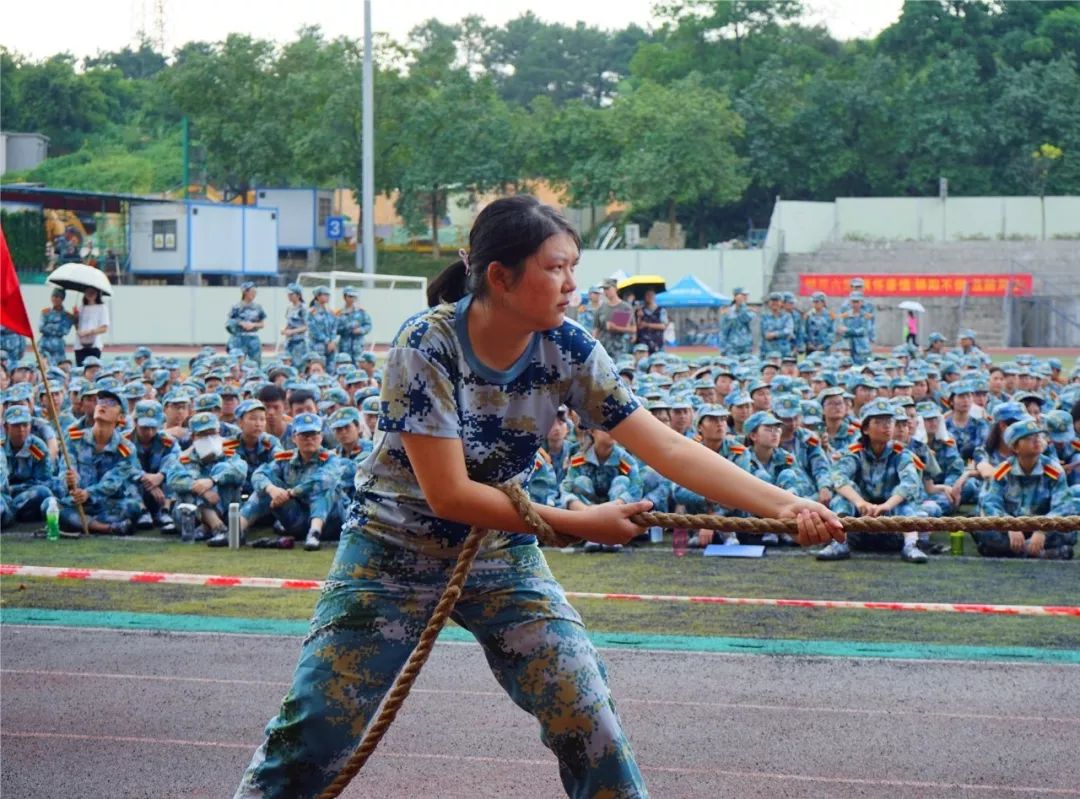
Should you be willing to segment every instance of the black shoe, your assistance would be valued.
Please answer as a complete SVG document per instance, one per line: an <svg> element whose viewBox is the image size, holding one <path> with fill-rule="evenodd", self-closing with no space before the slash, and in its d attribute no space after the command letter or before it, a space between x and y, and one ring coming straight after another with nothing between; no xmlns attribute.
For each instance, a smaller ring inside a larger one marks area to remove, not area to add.
<svg viewBox="0 0 1080 799"><path fill-rule="evenodd" d="M203 524L196 527L193 541L198 542L207 541L213 535Z"/></svg>
<svg viewBox="0 0 1080 799"><path fill-rule="evenodd" d="M207 542L208 547L212 547L216 548L228 546L228 537L227 530L216 532Z"/></svg>
<svg viewBox="0 0 1080 799"><path fill-rule="evenodd" d="M136 528L143 531L152 529L154 526L154 521L150 513L147 511L140 515L135 523Z"/></svg>
<svg viewBox="0 0 1080 799"><path fill-rule="evenodd" d="M309 531L305 539L304 548L307 551L317 551L321 549L321 541L318 533L314 531Z"/></svg>
<svg viewBox="0 0 1080 799"><path fill-rule="evenodd" d="M154 525L159 529L162 534L169 535L176 534L177 530L176 524L170 514L164 511L159 511L154 518Z"/></svg>
<svg viewBox="0 0 1080 799"><path fill-rule="evenodd" d="M129 536L133 534L134 529L131 520L125 520L109 524L109 534L116 536Z"/></svg>

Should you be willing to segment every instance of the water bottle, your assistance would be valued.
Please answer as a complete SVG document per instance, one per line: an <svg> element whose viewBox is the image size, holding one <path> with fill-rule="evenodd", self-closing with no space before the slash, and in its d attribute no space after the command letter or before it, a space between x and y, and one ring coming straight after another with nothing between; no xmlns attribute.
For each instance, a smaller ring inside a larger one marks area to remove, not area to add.
<svg viewBox="0 0 1080 799"><path fill-rule="evenodd" d="M649 537L651 543L662 543L663 539L663 528L658 526L653 526L648 529Z"/></svg>
<svg viewBox="0 0 1080 799"><path fill-rule="evenodd" d="M228 509L228 545L229 549L239 549L241 545L240 522L240 507L239 503L234 502L229 504Z"/></svg>
<svg viewBox="0 0 1080 799"><path fill-rule="evenodd" d="M953 556L962 556L964 553L964 545L965 533L962 531L952 531L950 534L950 551Z"/></svg>
<svg viewBox="0 0 1080 799"><path fill-rule="evenodd" d="M673 531L673 550L676 557L682 557L686 555L688 547L688 531L684 528L675 528Z"/></svg>
<svg viewBox="0 0 1080 799"><path fill-rule="evenodd" d="M193 542L195 538L195 514L197 510L196 506L186 503L182 503L176 506L176 516L178 517L181 534L181 540L185 542Z"/></svg>
<svg viewBox="0 0 1080 799"><path fill-rule="evenodd" d="M60 536L59 527L59 510L58 503L55 497L49 497L46 506L45 519L46 517L46 540L53 541L59 540Z"/></svg>

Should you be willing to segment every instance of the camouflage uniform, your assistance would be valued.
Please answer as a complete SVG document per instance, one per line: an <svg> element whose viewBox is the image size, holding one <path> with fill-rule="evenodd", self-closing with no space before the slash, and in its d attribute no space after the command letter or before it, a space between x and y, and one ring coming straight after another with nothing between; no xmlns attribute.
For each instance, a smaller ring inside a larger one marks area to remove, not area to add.
<svg viewBox="0 0 1080 799"><path fill-rule="evenodd" d="M337 316L325 306L317 303L308 310L308 348L310 352L318 354L325 358L328 354L328 344L334 341L337 335Z"/></svg>
<svg viewBox="0 0 1080 799"><path fill-rule="evenodd" d="M752 323L758 314L748 308L745 303L740 306L732 306L731 310L721 317L721 331L724 353L731 356L746 355L751 354L753 343Z"/></svg>
<svg viewBox="0 0 1080 799"><path fill-rule="evenodd" d="M88 517L106 523L132 521L141 513L143 508L133 481L139 470L134 448L118 429L114 430L110 439L100 451L96 451L92 427L83 429L69 429L67 436L67 447L73 466L79 477L79 488L88 491L89 497L83 508ZM81 521L74 502L66 488L66 480L60 479L57 486L63 488L60 501L60 523L66 530L81 530Z"/></svg>
<svg viewBox="0 0 1080 799"><path fill-rule="evenodd" d="M372 320L367 311L355 305L351 310L343 308L337 312L337 331L339 336L338 353L346 353L352 356L355 362L363 352L365 347L365 338L372 330Z"/></svg>
<svg viewBox="0 0 1080 799"><path fill-rule="evenodd" d="M535 335L528 354L507 372L495 372L476 360L468 343L465 316L471 295L456 304L437 306L406 320L389 353L383 383L379 443L365 467L291 687L243 779L236 797L305 797L317 795L336 775L341 762L352 750L414 646L446 582L470 526L436 516L426 500L405 453L400 433L457 438L463 443L466 471L472 480L490 484L523 481L534 467L536 455L562 404L576 410L587 423L610 430L639 406L616 374L609 356L572 321ZM476 636L498 681L520 707L538 717L544 743L556 754L566 792L576 796L646 797L647 793L607 687L605 671L581 621L552 576L532 536L502 532L489 536L482 546L451 618Z"/></svg>
<svg viewBox="0 0 1080 799"><path fill-rule="evenodd" d="M259 436L254 445L250 447L245 443L242 434L229 442L235 442L235 453L246 463L247 471L241 493L250 494L253 489L251 480L255 472L259 467L272 461L273 456L282 450L280 441L273 435L263 432Z"/></svg>
<svg viewBox="0 0 1080 799"><path fill-rule="evenodd" d="M897 442L889 442L879 457L859 441L848 446L838 462L834 477L837 488L847 485L852 486L865 501L875 504L882 504L894 494L900 494L905 500L884 516L924 516L928 515L918 505L923 489L920 472L915 465L911 452ZM847 537L851 548L897 550L903 546L903 534L871 534L850 532ZM837 493L830 502L830 508L841 516L859 516L858 512L851 502Z"/></svg>
<svg viewBox="0 0 1080 799"><path fill-rule="evenodd" d="M180 501L216 512L222 521L227 519L228 504L239 501L241 488L247 475L247 466L231 447L226 447L220 456L202 461L195 453L194 445L166 463L166 483ZM214 490L218 497L218 502L212 502L204 495L195 495L192 490L193 482L207 477L214 481Z"/></svg>
<svg viewBox="0 0 1080 799"><path fill-rule="evenodd" d="M571 457L566 475L560 487L562 504L565 508L574 500L590 505L620 500L626 503L641 500L642 488L637 463L621 446L615 444L606 459L601 463L593 446Z"/></svg>
<svg viewBox="0 0 1080 799"><path fill-rule="evenodd" d="M554 507L559 506L559 485L553 465L550 458L544 450L540 449L537 453L532 471L528 478L528 492L532 501L538 504Z"/></svg>
<svg viewBox="0 0 1080 799"><path fill-rule="evenodd" d="M961 459L966 462L973 459L976 447L982 446L986 441L989 431L989 425L985 419L980 419L970 416L967 422L962 426L957 425L951 415L944 420L949 433L954 440Z"/></svg>
<svg viewBox="0 0 1080 799"><path fill-rule="evenodd" d="M997 469L980 496L979 511L982 516L1053 516L1070 515L1072 501L1061 464L1043 454L1030 472L1024 472L1016 456L1009 457ZM1012 556L1007 531L985 531L972 533L977 543L979 553L985 556ZM1045 549L1076 544L1077 531L1046 533ZM1025 538L1030 538L1033 533L1025 533Z"/></svg>
<svg viewBox="0 0 1080 799"><path fill-rule="evenodd" d="M9 366L9 370L22 359L26 346L26 339L21 335L12 331L5 327L0 326L0 349L7 358Z"/></svg>
<svg viewBox="0 0 1080 799"><path fill-rule="evenodd" d="M261 364L261 343L258 331L246 331L240 327L239 322L257 323L266 319L266 313L260 304L254 302L248 303L241 302L233 305L230 311L226 325L226 330L231 334L226 345L229 350L237 349L244 352L247 359L257 364Z"/></svg>
<svg viewBox="0 0 1080 799"><path fill-rule="evenodd" d="M13 450L10 440L5 441L2 447L8 467L8 484L4 492L9 511L17 521L33 521L44 519L44 504L56 491L53 466L45 441L30 433L18 451Z"/></svg>
<svg viewBox="0 0 1080 799"><path fill-rule="evenodd" d="M827 309L822 309L821 311L811 310L807 315L804 322L806 347L808 351L817 351L830 352L835 342L836 332L835 314Z"/></svg>
<svg viewBox="0 0 1080 799"><path fill-rule="evenodd" d="M768 312L762 315L760 324L761 340L760 344L762 356L769 352L778 352L783 356L794 354L795 331L793 317L787 312L782 310L777 313ZM767 333L775 333L779 334L777 338L766 339Z"/></svg>
<svg viewBox="0 0 1080 799"><path fill-rule="evenodd" d="M63 308L57 309L50 306L41 310L41 320L39 326L41 337L39 343L40 351L54 364L65 357L65 338L75 325L75 317Z"/></svg>
<svg viewBox="0 0 1080 799"><path fill-rule="evenodd" d="M338 460L330 450L321 449L305 463L297 450L283 450L274 454L271 461L259 467L251 477L253 492L241 509L242 517L252 524L270 514L281 523L288 535L301 536L308 533L311 519L325 519L321 538L328 540L335 537L338 531L335 512L337 507L339 470ZM265 488L270 485L293 491L294 498L275 509L270 506L271 499Z"/></svg>
<svg viewBox="0 0 1080 799"><path fill-rule="evenodd" d="M847 343L854 364L863 364L868 360L871 354L871 347L873 328L873 323L864 310L860 316L852 316L850 310L841 314L840 323L846 329L840 334Z"/></svg>
<svg viewBox="0 0 1080 799"><path fill-rule="evenodd" d="M294 365L298 365L307 352L307 346L308 330L300 333L287 336L285 340L285 349ZM285 326L289 328L307 327L308 323L308 310L302 303L295 305L290 305L286 312Z"/></svg>

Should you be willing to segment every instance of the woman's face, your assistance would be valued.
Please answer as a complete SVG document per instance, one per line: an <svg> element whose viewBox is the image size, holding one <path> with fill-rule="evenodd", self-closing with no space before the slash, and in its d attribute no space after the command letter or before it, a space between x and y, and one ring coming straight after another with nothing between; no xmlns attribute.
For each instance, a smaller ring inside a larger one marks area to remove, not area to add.
<svg viewBox="0 0 1080 799"><path fill-rule="evenodd" d="M84 290L84 296L86 300L90 303L96 303L99 298L99 293L97 289L90 287L86 287Z"/></svg>
<svg viewBox="0 0 1080 799"><path fill-rule="evenodd" d="M1017 455L1021 457L1038 457L1045 451L1046 445L1044 437L1040 434L1026 436L1018 440L1013 447Z"/></svg>
<svg viewBox="0 0 1080 799"><path fill-rule="evenodd" d="M878 445L882 445L886 443L893 437L894 425L894 419L890 416L873 416L864 425L864 430L868 436L872 444Z"/></svg>
<svg viewBox="0 0 1080 799"><path fill-rule="evenodd" d="M552 329L562 324L571 294L578 289L573 274L579 258L579 251L573 238L567 234L557 234L548 238L535 253L527 258L522 276L516 284L510 285L511 271L495 263L488 271L488 279L492 285L492 299L500 306L512 311L517 319L529 329L535 331Z"/></svg>
<svg viewBox="0 0 1080 799"><path fill-rule="evenodd" d="M749 435L751 441L754 445L774 449L778 448L781 440L782 430L781 426L777 425L760 425L754 432Z"/></svg>

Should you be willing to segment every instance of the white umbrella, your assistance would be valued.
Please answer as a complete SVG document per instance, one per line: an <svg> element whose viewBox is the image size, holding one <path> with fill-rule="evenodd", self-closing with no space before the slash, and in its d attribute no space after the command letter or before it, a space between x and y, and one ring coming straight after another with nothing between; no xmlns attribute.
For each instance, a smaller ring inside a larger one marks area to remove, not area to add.
<svg viewBox="0 0 1080 799"><path fill-rule="evenodd" d="M112 286L107 276L98 268L82 263L73 262L64 264L58 267L49 274L47 281L68 290L83 291L89 287L97 289L102 296L111 296Z"/></svg>
<svg viewBox="0 0 1080 799"><path fill-rule="evenodd" d="M908 310L920 313L925 313L926 311L925 307L919 302L911 300L906 300L899 303L898 307L901 309Z"/></svg>

